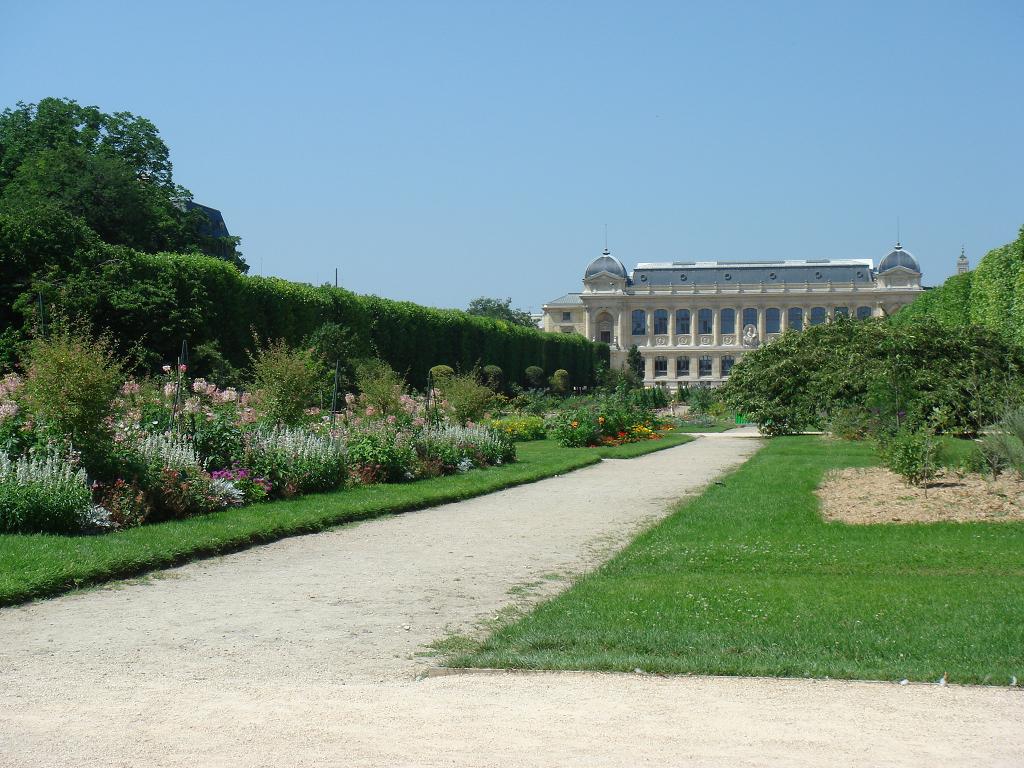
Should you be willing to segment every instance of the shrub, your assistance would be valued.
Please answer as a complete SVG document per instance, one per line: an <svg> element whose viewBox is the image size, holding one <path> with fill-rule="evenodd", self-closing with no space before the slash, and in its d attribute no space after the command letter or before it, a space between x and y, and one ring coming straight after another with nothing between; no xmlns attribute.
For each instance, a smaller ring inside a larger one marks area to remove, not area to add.
<svg viewBox="0 0 1024 768"><path fill-rule="evenodd" d="M480 467L503 464L514 460L516 453L511 440L485 427L477 425L470 427L449 425L424 429L415 439L416 453L425 461L435 460L440 463L444 474L473 467Z"/></svg>
<svg viewBox="0 0 1024 768"><path fill-rule="evenodd" d="M489 422L490 427L514 441L529 441L543 439L546 435L544 419L538 416L526 415L514 415L499 419L494 419Z"/></svg>
<svg viewBox="0 0 1024 768"><path fill-rule="evenodd" d="M75 469L69 458L55 455L29 456L12 460L0 453L0 533L42 533L67 534L79 532L90 517L91 496L84 469Z"/></svg>
<svg viewBox="0 0 1024 768"><path fill-rule="evenodd" d="M180 468L165 467L160 471L156 485L150 492L153 499L153 520L179 519L211 512L224 506L222 500L213 488L210 476L196 466L184 466Z"/></svg>
<svg viewBox="0 0 1024 768"><path fill-rule="evenodd" d="M251 355L253 389L257 404L265 419L272 424L287 426L296 426L304 421L306 409L312 405L320 389L325 372L313 349L292 349L282 338L262 346L257 342L255 351Z"/></svg>
<svg viewBox="0 0 1024 768"><path fill-rule="evenodd" d="M110 426L114 402L124 378L121 364L116 358L109 338L92 336L86 332L59 326L49 336L34 338L30 344L27 374L23 385L16 396L35 421L37 429L49 439L58 444L70 443L81 455L82 465L91 473L106 476L111 475L110 454L112 446L112 430Z"/></svg>
<svg viewBox="0 0 1024 768"><path fill-rule="evenodd" d="M430 368L429 372L435 385L442 380L455 374L454 370L450 365L436 365Z"/></svg>
<svg viewBox="0 0 1024 768"><path fill-rule="evenodd" d="M834 436L846 440L864 440L870 433L872 424L870 416L863 408L855 406L849 406L837 410L830 418L828 424L828 431Z"/></svg>
<svg viewBox="0 0 1024 768"><path fill-rule="evenodd" d="M550 381L550 387L552 391L558 394L565 394L569 392L570 386L570 380L568 372L563 369L557 369L552 375Z"/></svg>
<svg viewBox="0 0 1024 768"><path fill-rule="evenodd" d="M998 423L982 437L979 446L986 464L994 476L1006 469L1014 469L1020 477L1024 477L1024 409L1012 409L1005 413Z"/></svg>
<svg viewBox="0 0 1024 768"><path fill-rule="evenodd" d="M361 403L365 406L374 409L375 414L383 417L396 416L403 413L402 400L407 391L405 380L385 362L375 359L365 361L357 367L357 385L361 393Z"/></svg>
<svg viewBox="0 0 1024 768"><path fill-rule="evenodd" d="M146 492L137 481L129 481L118 477L114 482L101 487L97 492L99 506L107 510L111 526L115 528L126 528L138 526L145 522L152 514L152 504L148 497Z"/></svg>
<svg viewBox="0 0 1024 768"><path fill-rule="evenodd" d="M413 479L413 467L416 457L416 452L409 432L397 429L383 422L376 422L348 434L347 457L350 474L355 481L367 484L382 482L399 482Z"/></svg>
<svg viewBox="0 0 1024 768"><path fill-rule="evenodd" d="M345 478L345 448L340 439L329 435L323 436L299 429L281 428L265 428L246 433L244 440L244 464L258 477L266 478L271 483L273 495L288 497L303 493L335 489L343 485Z"/></svg>
<svg viewBox="0 0 1024 768"><path fill-rule="evenodd" d="M546 381L543 369L537 366L528 366L525 370L525 378L528 387L532 389L539 389L544 388Z"/></svg>
<svg viewBox="0 0 1024 768"><path fill-rule="evenodd" d="M477 371L471 373L451 376L438 383L438 388L453 420L462 425L472 421L479 421L495 403L495 392L479 382Z"/></svg>
<svg viewBox="0 0 1024 768"><path fill-rule="evenodd" d="M485 365L482 370L483 383L496 393L501 393L504 388L504 372L498 365Z"/></svg>
<svg viewBox="0 0 1024 768"><path fill-rule="evenodd" d="M265 500L270 494L272 490L272 483L266 478L257 476L247 468L233 467L234 468L216 470L211 473L211 477L214 482L228 482L241 492L245 503L255 503Z"/></svg>
<svg viewBox="0 0 1024 768"><path fill-rule="evenodd" d="M892 471L900 475L910 484L919 485L934 478L937 468L937 446L933 436L926 432L904 429L887 439L880 445L883 462Z"/></svg>
<svg viewBox="0 0 1024 768"><path fill-rule="evenodd" d="M691 411L696 415L701 416L705 416L710 415L711 410L715 403L719 398L717 393L710 387L706 387L699 386L691 389L689 393L689 403Z"/></svg>

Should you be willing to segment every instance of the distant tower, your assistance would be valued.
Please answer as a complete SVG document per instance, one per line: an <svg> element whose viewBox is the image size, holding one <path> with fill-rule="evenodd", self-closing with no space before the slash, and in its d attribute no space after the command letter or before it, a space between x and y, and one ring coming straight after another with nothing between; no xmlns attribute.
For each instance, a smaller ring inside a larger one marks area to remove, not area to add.
<svg viewBox="0 0 1024 768"><path fill-rule="evenodd" d="M970 268L968 260L965 254L963 246L962 245L961 253L957 261L957 274L963 274L968 272Z"/></svg>

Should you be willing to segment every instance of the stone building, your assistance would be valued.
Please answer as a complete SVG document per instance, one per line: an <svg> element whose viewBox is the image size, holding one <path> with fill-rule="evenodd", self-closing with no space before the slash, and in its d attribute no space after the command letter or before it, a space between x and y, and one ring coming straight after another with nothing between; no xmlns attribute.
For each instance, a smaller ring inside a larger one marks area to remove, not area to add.
<svg viewBox="0 0 1024 768"><path fill-rule="evenodd" d="M585 269L582 292L567 294L543 305L545 331L575 333L610 344L612 367L622 367L631 346L637 346L645 364L644 384L669 386L720 385L745 351L772 340L787 330L824 323L839 315L862 319L888 315L914 300L922 290L919 262L898 243L875 269L871 259L638 263L631 273L607 249Z"/></svg>

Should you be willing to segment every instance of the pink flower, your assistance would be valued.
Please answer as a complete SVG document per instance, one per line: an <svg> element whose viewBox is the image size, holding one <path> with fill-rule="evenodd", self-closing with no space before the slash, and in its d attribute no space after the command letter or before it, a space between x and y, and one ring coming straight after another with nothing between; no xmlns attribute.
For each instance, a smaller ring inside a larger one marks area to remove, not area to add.
<svg viewBox="0 0 1024 768"><path fill-rule="evenodd" d="M16 416L19 411L19 407L16 403L8 401L6 402L0 403L0 421Z"/></svg>
<svg viewBox="0 0 1024 768"><path fill-rule="evenodd" d="M412 423L414 427L420 427L424 426L426 422L424 418L420 417L416 417Z"/></svg>
<svg viewBox="0 0 1024 768"><path fill-rule="evenodd" d="M163 392L166 397L172 397L176 395L177 389L177 385L172 382L166 384L163 388Z"/></svg>
<svg viewBox="0 0 1024 768"><path fill-rule="evenodd" d="M121 394L128 396L138 393L140 390L140 385L133 380L128 380L121 386Z"/></svg>
<svg viewBox="0 0 1024 768"><path fill-rule="evenodd" d="M187 370L187 365L183 364L179 364L178 369L179 373L185 373Z"/></svg>
<svg viewBox="0 0 1024 768"><path fill-rule="evenodd" d="M396 417L393 415L389 415L387 418L387 423L390 424L394 424L396 421Z"/></svg>
<svg viewBox="0 0 1024 768"><path fill-rule="evenodd" d="M198 378L193 381L192 388L194 392L199 393L205 393L207 384L205 380L201 378Z"/></svg>
<svg viewBox="0 0 1024 768"><path fill-rule="evenodd" d="M368 406L365 411L365 415L369 417L373 416L377 413L376 409L372 406Z"/></svg>
<svg viewBox="0 0 1024 768"><path fill-rule="evenodd" d="M233 388L229 388L219 393L218 399L222 402L233 402L238 400L238 392Z"/></svg>

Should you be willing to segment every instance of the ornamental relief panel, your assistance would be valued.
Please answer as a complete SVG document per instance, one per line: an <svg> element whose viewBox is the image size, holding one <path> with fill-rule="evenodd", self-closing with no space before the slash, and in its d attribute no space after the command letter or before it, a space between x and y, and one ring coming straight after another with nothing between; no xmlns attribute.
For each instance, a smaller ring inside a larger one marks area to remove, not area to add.
<svg viewBox="0 0 1024 768"><path fill-rule="evenodd" d="M722 337L722 341L723 345L734 345L736 342L736 337L731 335L727 335Z"/></svg>
<svg viewBox="0 0 1024 768"><path fill-rule="evenodd" d="M655 338L655 345L660 347L668 345L668 338L664 336L659 336Z"/></svg>
<svg viewBox="0 0 1024 768"><path fill-rule="evenodd" d="M709 335L700 336L699 344L704 345L711 345L713 342L713 336Z"/></svg>
<svg viewBox="0 0 1024 768"><path fill-rule="evenodd" d="M676 345L678 346L691 345L691 337L688 335L681 336L676 336Z"/></svg>

